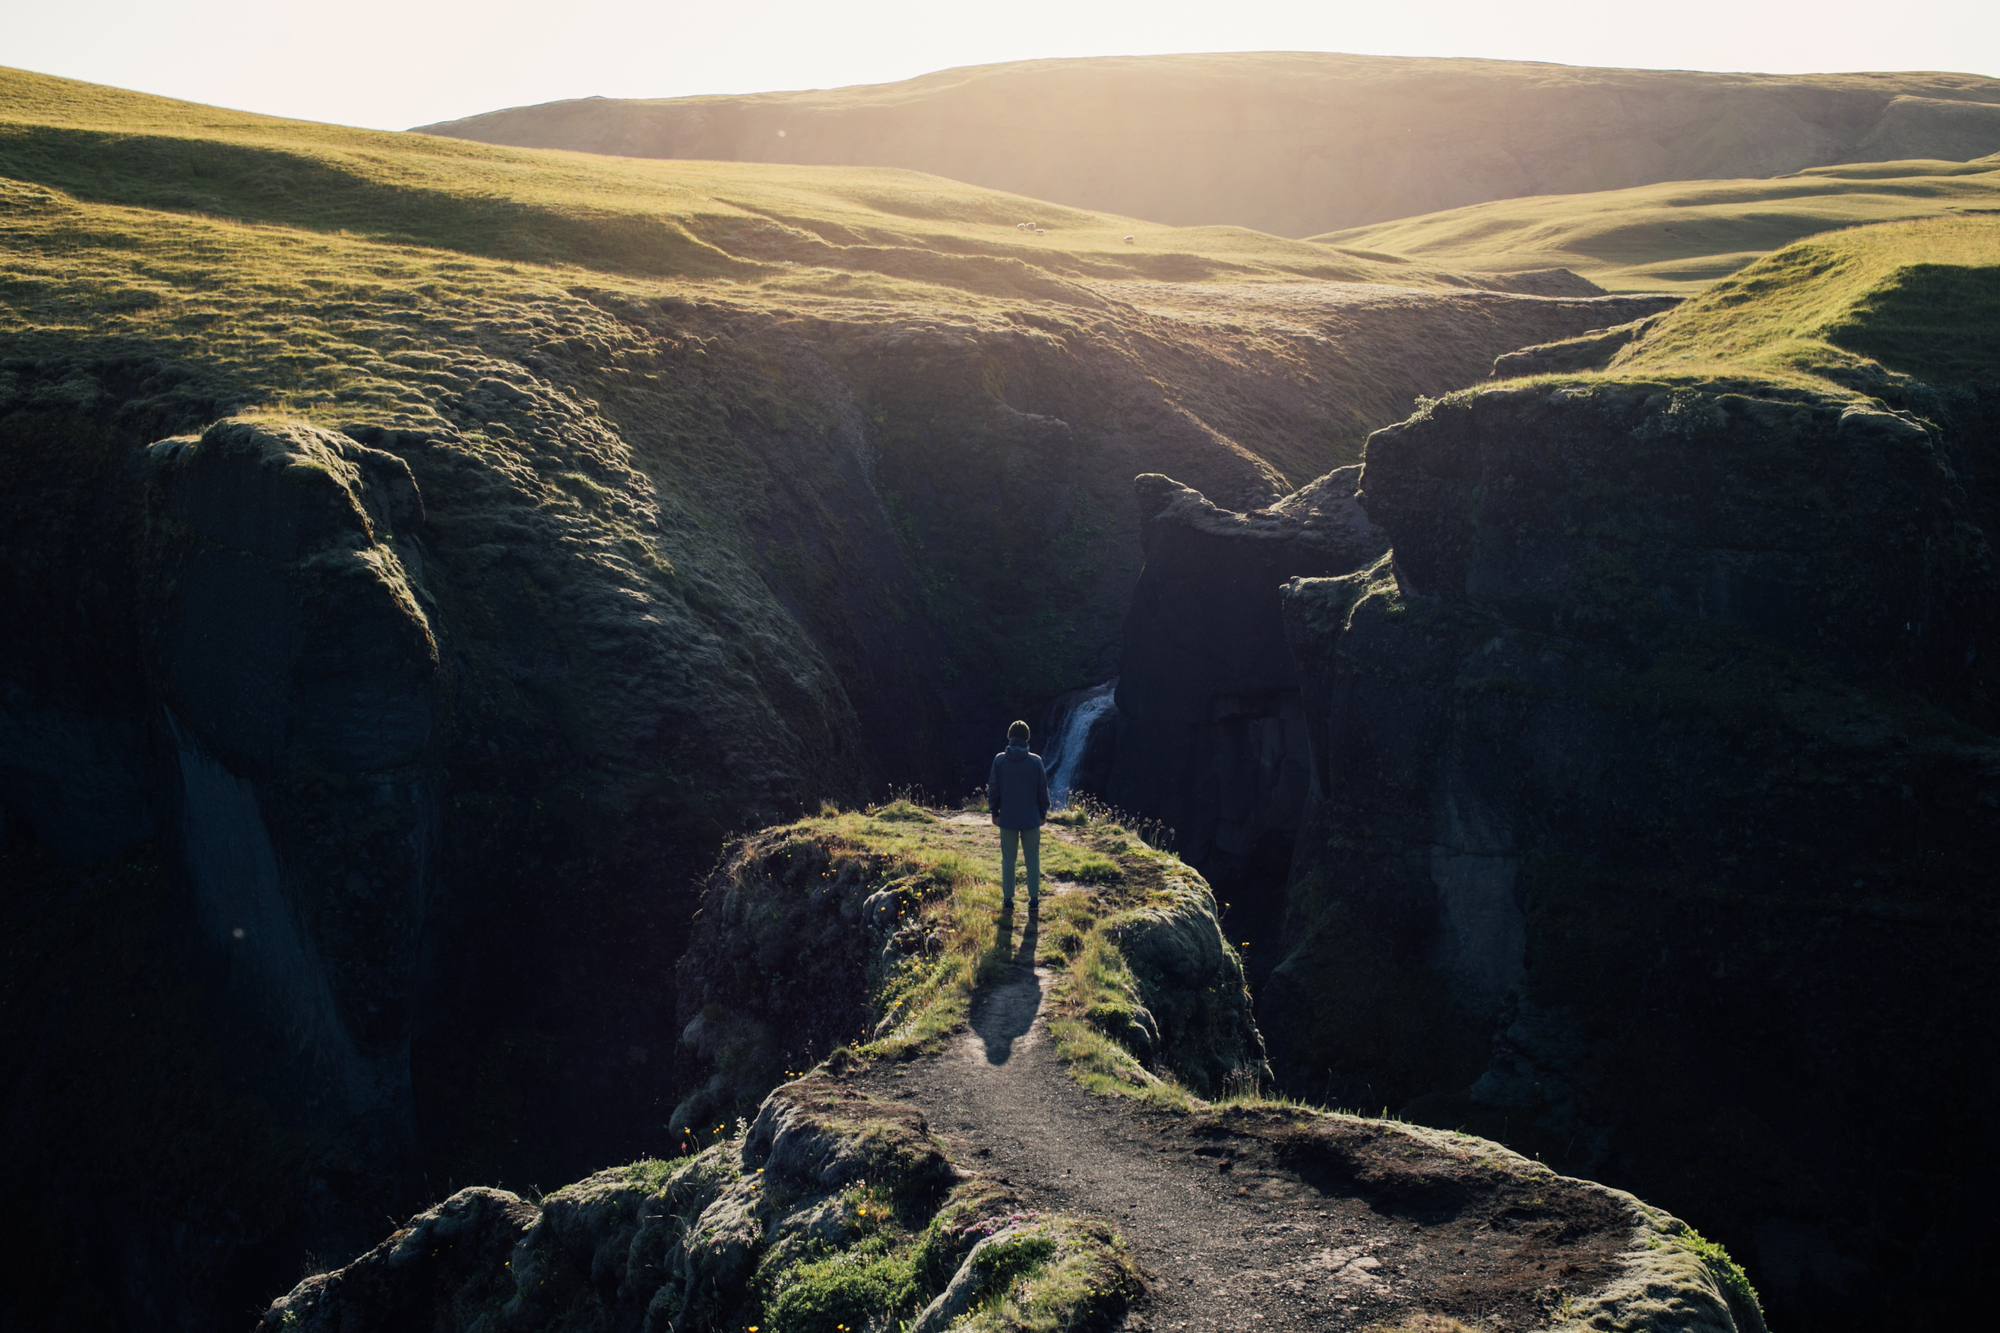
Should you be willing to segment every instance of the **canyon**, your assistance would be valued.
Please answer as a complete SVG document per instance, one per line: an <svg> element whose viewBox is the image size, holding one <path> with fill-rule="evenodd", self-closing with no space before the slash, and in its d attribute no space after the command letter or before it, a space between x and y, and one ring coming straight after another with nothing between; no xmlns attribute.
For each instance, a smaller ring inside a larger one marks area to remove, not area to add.
<svg viewBox="0 0 2000 1333"><path fill-rule="evenodd" d="M1606 294L1567 271L1469 275L1199 228L1128 255L1119 217L1076 215L1072 237L1033 251L1015 224L1037 202L905 173L614 162L215 114L195 132L181 104L9 75L0 187L9 268L0 306L0 838L12 929L1 1018L11 1187L48 1205L8 1220L5 1243L47 1277L0 1300L11 1321L150 1328L242 1327L301 1276L312 1301L448 1234L478 1256L437 1278L483 1311L512 1298L496 1266L529 1227L555 1246L545 1263L635 1319L667 1284L634 1237L707 1218L750 1237L759 1162L828 1205L779 1138L854 1156L851 1101L901 1105L884 1083L1036 967L1072 969L1043 1025L1077 1077L1173 1104L1191 1144L1229 1098L1273 1095L1370 1114L1216 1129L1290 1190L1422 1192L1364 1144L1431 1155L1439 1188L1513 1220L1553 1171L1601 1251L1674 1255L1673 1290L1733 1328L1762 1324L1714 1239L1747 1263L1776 1321L1834 1328L1952 1317L1976 1300L1972 1221L1991 1165L1962 1053L1990 1047L1994 774L1993 222L1906 223L1798 243L1694 298ZM993 872L984 843L909 861L911 831L950 825L1011 718L1033 718L1075 803L1046 935L1017 956L978 915ZM916 1112L891 1111L891 1153L924 1201L903 1222L964 1241L904 1291L943 1299L1001 1198L968 1200ZM1058 1228L1127 1292L1091 1199L1067 1198ZM674 1310L695 1309L700 1273L679 1260ZM926 1063L931 1120L957 1075ZM1399 1311L1474 1298L1432 1283Z"/></svg>

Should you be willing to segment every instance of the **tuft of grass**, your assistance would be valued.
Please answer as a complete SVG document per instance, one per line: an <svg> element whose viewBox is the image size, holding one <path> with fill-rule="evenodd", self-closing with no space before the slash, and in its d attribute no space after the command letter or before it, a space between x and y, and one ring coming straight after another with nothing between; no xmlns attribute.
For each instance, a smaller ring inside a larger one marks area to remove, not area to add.
<svg viewBox="0 0 2000 1333"><path fill-rule="evenodd" d="M1088 855L1078 859L1069 872L1079 882L1086 884L1114 884L1123 878L1123 871L1113 860L1101 855Z"/></svg>
<svg viewBox="0 0 2000 1333"><path fill-rule="evenodd" d="M694 1154L691 1149L671 1158L643 1158L628 1164L623 1169L632 1183L653 1191L659 1191L674 1173L687 1163Z"/></svg>
<svg viewBox="0 0 2000 1333"><path fill-rule="evenodd" d="M917 823L935 822L937 817L906 799L899 799L888 804L871 809L868 813L872 818L894 822Z"/></svg>
<svg viewBox="0 0 2000 1333"><path fill-rule="evenodd" d="M1364 1333L1485 1333L1482 1326L1463 1322L1453 1317L1428 1313L1420 1313L1399 1319L1393 1323L1376 1323L1368 1326Z"/></svg>
<svg viewBox="0 0 2000 1333"><path fill-rule="evenodd" d="M1142 1091L1161 1081L1140 1062L1132 1048L1140 1026L1136 1016L1141 1007L1137 981L1117 947L1099 931L1091 931L1085 937L1051 995L1050 1024L1060 1057L1069 1064L1072 1074L1091 1091Z"/></svg>
<svg viewBox="0 0 2000 1333"><path fill-rule="evenodd" d="M969 1333L1056 1333L1060 1330L1100 1327L1115 1319L1142 1287L1125 1242L1105 1225L1060 1215L1047 1218L1021 1231L998 1249L981 1298L955 1327Z"/></svg>
<svg viewBox="0 0 2000 1333"><path fill-rule="evenodd" d="M1715 1276L1734 1306L1744 1310L1762 1311L1761 1301L1746 1272L1719 1243L1709 1240L1692 1227L1684 1225L1684 1229L1674 1237L1673 1243L1700 1258Z"/></svg>

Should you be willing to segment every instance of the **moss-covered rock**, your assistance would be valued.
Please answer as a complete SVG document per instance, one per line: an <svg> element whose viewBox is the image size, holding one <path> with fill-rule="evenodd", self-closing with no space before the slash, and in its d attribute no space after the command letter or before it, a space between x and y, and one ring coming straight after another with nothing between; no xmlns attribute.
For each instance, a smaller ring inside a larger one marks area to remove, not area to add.
<svg viewBox="0 0 2000 1333"><path fill-rule="evenodd" d="M1952 1157L1987 1160L1973 1097L1947 1053L1991 1043L1985 868L2000 845L1991 680L2000 590L1987 542L1937 426L1830 392L1672 387L1608 379L1456 395L1371 441L1360 498L1391 538L1394 556L1356 575L1294 582L1284 595L1288 635L1302 667L1313 748L1313 807L1300 838L1286 925L1289 954L1259 996L1259 1018L1283 1087L1338 1104L1394 1107L1435 1124L1469 1127L1636 1192L1697 1222L1763 1271L1779 1317L1822 1323L1859 1319L1855 1283L1948 1247L1977 1205L1953 1186L1915 1188L1871 1146L1898 1106L1925 1105ZM1874 1320L1908 1308L1901 1293L1868 1306ZM1942 1313L1961 1299L1940 1287L1925 1306Z"/></svg>
<svg viewBox="0 0 2000 1333"><path fill-rule="evenodd" d="M673 1113L673 1131L699 1133L713 1122L726 1123L757 1104L769 1088L817 1064L837 1047L867 1035L886 1014L888 988L897 974L938 955L925 917L954 886L952 870L876 849L864 839L789 825L746 840L710 878L696 917L692 941L677 970L682 1051L704 1075Z"/></svg>
<svg viewBox="0 0 2000 1333"><path fill-rule="evenodd" d="M1104 938L1115 947L1134 984L1120 987L1118 970L1111 960L1088 1015L1091 1021L1128 1046L1149 1067L1172 1073L1197 1094L1214 1096L1232 1087L1254 1086L1269 1079L1262 1040L1252 1016L1250 994L1240 955L1223 936L1215 897L1205 882L1185 868L1168 866L1145 904L1114 913L1103 923ZM1122 993L1130 998L1130 1008L1117 1003Z"/></svg>
<svg viewBox="0 0 2000 1333"><path fill-rule="evenodd" d="M523 1232L540 1225L535 1206L508 1192L478 1187L465 1189L407 1222L383 1242L344 1268L308 1277L265 1313L258 1327L274 1331L325 1330L329 1333L356 1333L368 1329L435 1326L495 1328L494 1315L516 1286L507 1256L516 1253Z"/></svg>
<svg viewBox="0 0 2000 1333"><path fill-rule="evenodd" d="M991 936L999 899L997 835L990 823L898 802L871 811L825 815L743 839L710 879L679 976L682 1047L693 1089L675 1111L673 1127L684 1142L695 1142L753 1111L767 1089L828 1057L843 1062L850 1042L873 1054L908 1056L930 1047L963 1020L972 987L1005 972L1008 954ZM1044 840L1044 872L1082 890L1043 896L1044 962L1064 968L1058 1009L1117 1042L1124 1071L1145 1078L1169 1077L1204 1096L1269 1078L1239 953L1221 934L1219 906L1205 881L1177 857L1155 850L1099 810L1080 806Z"/></svg>
<svg viewBox="0 0 2000 1333"><path fill-rule="evenodd" d="M899 1317L921 1326L1039 1330L1109 1328L1143 1287L1123 1246L1107 1228L1072 1218L1022 1211L1009 1192L951 1171L913 1107L866 1098L823 1074L773 1091L750 1129L672 1163L646 1161L596 1174L531 1204L498 1190L469 1189L415 1218L352 1265L307 1279L267 1311L260 1326L272 1330L446 1325L492 1333L518 1328L701 1333L755 1325L783 1333L831 1333Z"/></svg>

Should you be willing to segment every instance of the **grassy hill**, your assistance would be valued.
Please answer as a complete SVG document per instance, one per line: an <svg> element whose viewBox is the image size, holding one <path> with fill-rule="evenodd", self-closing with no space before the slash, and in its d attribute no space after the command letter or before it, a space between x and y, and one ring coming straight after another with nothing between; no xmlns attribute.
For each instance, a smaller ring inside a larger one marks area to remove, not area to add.
<svg viewBox="0 0 2000 1333"><path fill-rule="evenodd" d="M946 70L903 82L827 90L652 100L585 99L492 112L423 128L433 133L489 142L632 156L908 168L1086 209L1177 224L1232 224L1294 238L1506 198L1612 190L1674 180L1759 178L1842 162L1936 158L1961 161L2000 150L2000 81L1973 75L1917 72L1787 76L1577 68L1537 63L1351 56L1319 53L1248 53L1033 61Z"/></svg>
<svg viewBox="0 0 2000 1333"><path fill-rule="evenodd" d="M1399 261L1373 261L1232 226L1169 228L1127 217L1070 208L905 170L653 161L495 147L437 136L382 133L239 113L18 71L0 70L0 176L50 187L78 199L461 251L493 258L578 267L630 277L754 282L778 293L914 296L886 278L991 295L1101 304L1076 284L1117 280L1303 279L1463 286L1464 282Z"/></svg>
<svg viewBox="0 0 2000 1333"><path fill-rule="evenodd" d="M1613 362L1613 374L1693 377L1746 371L1772 379L1818 378L1874 389L1890 376L1939 385L1991 385L2000 380L2000 218L1941 218L1857 229L1795 243L1730 277L1668 315Z"/></svg>
<svg viewBox="0 0 2000 1333"><path fill-rule="evenodd" d="M1904 219L2000 212L2000 153L1969 162L1905 161L1818 167L1767 180L1684 181L1584 194L1554 194L1497 201L1314 237L1347 253L1392 254L1423 264L1474 271L1566 267L1611 290L1696 290L1801 237L1842 228Z"/></svg>

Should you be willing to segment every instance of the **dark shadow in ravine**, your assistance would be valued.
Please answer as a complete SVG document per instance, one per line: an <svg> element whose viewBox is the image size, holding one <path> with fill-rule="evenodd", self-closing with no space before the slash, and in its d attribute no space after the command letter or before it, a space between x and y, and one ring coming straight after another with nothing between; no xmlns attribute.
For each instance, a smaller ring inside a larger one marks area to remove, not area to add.
<svg viewBox="0 0 2000 1333"><path fill-rule="evenodd" d="M975 1001L969 1026L984 1041L986 1061L993 1065L1005 1064L1012 1055L1014 1042L1030 1030L1041 1003L1041 986L1033 968L1038 939L1038 919L1032 913L1027 919L1010 973ZM1009 943L1011 920L1001 919L995 951L1004 950Z"/></svg>

